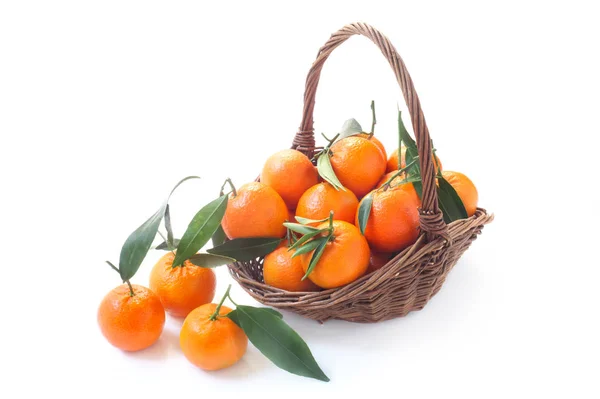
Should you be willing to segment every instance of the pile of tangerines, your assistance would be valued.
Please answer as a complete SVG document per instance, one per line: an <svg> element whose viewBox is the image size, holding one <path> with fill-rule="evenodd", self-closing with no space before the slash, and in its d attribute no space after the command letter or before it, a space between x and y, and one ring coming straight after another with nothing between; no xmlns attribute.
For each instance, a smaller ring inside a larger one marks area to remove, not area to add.
<svg viewBox="0 0 600 399"><path fill-rule="evenodd" d="M264 283L286 291L307 292L340 287L380 268L401 251L414 243L419 236L420 172L416 145L406 131L399 114L399 147L388 155L384 145L374 136L375 114L370 133L366 133L354 119L335 137L309 157L302 152L292 149L281 150L267 158L258 181L245 184L236 189L229 178L223 186L220 197L201 209L192 220L181 239L175 239L171 228L168 201L149 219L130 235L123 246L118 267L108 262L125 283L111 291L103 300L98 311L98 320L102 333L111 344L126 351L135 351L149 347L160 337L165 321L165 311L175 318L185 318L180 333L180 347L189 361L204 370L215 370L230 366L240 360L247 348L248 339L277 366L293 373L327 381L304 341L283 321L280 313L272 309L238 305L231 299L228 289L218 304L213 303L217 278L211 267L264 257L263 269ZM462 173L442 170L442 165L434 150L440 207L447 222L472 216L477 208L478 195L474 184ZM163 221L168 236L155 248L168 251L153 267L148 288L130 283L154 240ZM214 247L205 253L199 252L212 237ZM222 305L227 298L237 307L232 309ZM227 183L232 190L228 193L223 192Z"/></svg>
<svg viewBox="0 0 600 399"><path fill-rule="evenodd" d="M340 287L382 267L396 254L415 242L419 234L419 215L420 199L414 185L419 182L416 158L407 169L407 147L396 148L388 157L384 145L371 133L361 132L335 141L315 156L317 165L303 153L292 149L282 150L270 156L264 165L259 182L249 183L239 188L236 197L231 199L223 220L223 228L229 238L266 236L287 237L276 250L265 257L263 270L265 284L289 291L310 291ZM477 209L478 194L475 186L469 178L462 173L442 170L441 162L436 155L437 173L453 187L462 202L468 217L472 216Z"/></svg>

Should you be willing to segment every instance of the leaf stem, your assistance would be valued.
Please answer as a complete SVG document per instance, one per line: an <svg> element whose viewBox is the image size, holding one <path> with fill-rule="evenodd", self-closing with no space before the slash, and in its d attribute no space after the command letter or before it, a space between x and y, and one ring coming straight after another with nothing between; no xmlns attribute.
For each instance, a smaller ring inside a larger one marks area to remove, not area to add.
<svg viewBox="0 0 600 399"><path fill-rule="evenodd" d="M220 310L226 298L229 297L229 293L231 288L231 284L230 284L227 289L224 295L218 305L215 311L210 317L209 319L212 321L214 321L219 315Z"/></svg>
<svg viewBox="0 0 600 399"><path fill-rule="evenodd" d="M130 291L130 295L131 297L135 296L135 294L133 290L132 286L129 280L126 280L125 283L127 283L128 286Z"/></svg>
<svg viewBox="0 0 600 399"><path fill-rule="evenodd" d="M221 196L224 195L224 189L227 184L229 184L229 185L232 190L233 195L234 197L237 196L237 192L235 187L233 183L232 182L231 178L227 178L221 187L220 194Z"/></svg>
<svg viewBox="0 0 600 399"><path fill-rule="evenodd" d="M372 136L374 133L375 126L377 122L376 122L375 103L373 99L371 102L372 118L372 122L370 135Z"/></svg>

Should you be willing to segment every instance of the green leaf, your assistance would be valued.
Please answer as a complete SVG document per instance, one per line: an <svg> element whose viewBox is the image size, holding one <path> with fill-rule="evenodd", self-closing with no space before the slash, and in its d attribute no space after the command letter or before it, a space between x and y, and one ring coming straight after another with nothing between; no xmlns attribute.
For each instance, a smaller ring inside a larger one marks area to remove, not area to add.
<svg viewBox="0 0 600 399"><path fill-rule="evenodd" d="M263 308L256 308L249 306L238 305L236 309L226 315L240 326L255 347L278 367L291 373L324 381L330 381L319 367L305 341L288 325L277 315Z"/></svg>
<svg viewBox="0 0 600 399"><path fill-rule="evenodd" d="M408 132L404 125L402 119L401 112L399 109L398 114L398 122L399 134L402 142L404 142L406 148L414 151L414 154L417 154L417 147L415 142ZM406 164L410 163L406 159Z"/></svg>
<svg viewBox="0 0 600 399"><path fill-rule="evenodd" d="M207 253L199 253L190 257L188 260L195 265L201 267L207 268L211 268L229 264L235 263L236 259L226 256Z"/></svg>
<svg viewBox="0 0 600 399"><path fill-rule="evenodd" d="M311 259L308 267L305 274L302 278L301 280L305 280L310 274L317 264L324 251L329 240L329 237L324 237L323 239L319 239L319 243L315 250Z"/></svg>
<svg viewBox="0 0 600 399"><path fill-rule="evenodd" d="M324 180L328 182L337 190L345 190L345 189L335 174L332 167L329 156L330 154L329 150L328 150L319 155L317 162L317 169L319 174Z"/></svg>
<svg viewBox="0 0 600 399"><path fill-rule="evenodd" d="M421 181L417 181L413 182L413 187L414 187L417 194L420 200L421 198L422 200L422 185Z"/></svg>
<svg viewBox="0 0 600 399"><path fill-rule="evenodd" d="M299 239L291 246L290 245L289 250L292 250L297 248L312 238L324 231L327 231L327 229L321 229L323 230L319 230L306 234L305 234Z"/></svg>
<svg viewBox="0 0 600 399"><path fill-rule="evenodd" d="M173 263L173 267L179 266L187 259L198 252L209 240L217 229L220 224L226 209L228 201L228 195L223 195L205 206L197 213L189 224L177 248L176 255Z"/></svg>
<svg viewBox="0 0 600 399"><path fill-rule="evenodd" d="M338 140L354 135L358 133L362 133L363 129L360 124L356 120L352 118L345 121L342 127L338 137Z"/></svg>
<svg viewBox="0 0 600 399"><path fill-rule="evenodd" d="M303 225L302 224L285 222L286 223L283 223L284 226L292 231L302 234L308 234L317 231L321 231L315 227Z"/></svg>
<svg viewBox="0 0 600 399"><path fill-rule="evenodd" d="M398 112L398 125L400 141L400 144L404 142L406 148L405 159L405 164L408 165L412 163L418 156L418 151L415 142L406 129L403 123L400 109ZM420 169L419 162L415 162L413 166L407 170L407 176L409 177L420 176ZM414 181L413 184L419 198L422 199L422 183L419 181ZM400 153L399 152L399 164L401 161ZM401 144L398 151L400 152Z"/></svg>
<svg viewBox="0 0 600 399"><path fill-rule="evenodd" d="M328 239L325 237L319 237L295 249L295 253L292 256L292 258L296 257L309 252L315 249L321 242L322 241Z"/></svg>
<svg viewBox="0 0 600 399"><path fill-rule="evenodd" d="M310 219L298 216L295 216L297 221L301 224L306 225L316 223L321 223L326 221L330 218L328 217L321 219L318 220Z"/></svg>
<svg viewBox="0 0 600 399"><path fill-rule="evenodd" d="M358 211L358 220L360 232L364 235L365 231L371 211L373 200L372 194L368 194L368 195L364 197L360 204Z"/></svg>
<svg viewBox="0 0 600 399"><path fill-rule="evenodd" d="M160 250L171 251L170 245L166 242L168 241L163 241L163 242L156 246L155 248L156 250ZM179 244L180 240L175 238L174 240L173 238L173 247L175 247Z"/></svg>
<svg viewBox="0 0 600 399"><path fill-rule="evenodd" d="M167 241L166 241L169 247L169 249L173 249L175 248L174 243L174 239L170 215L170 208L169 204L167 204L165 209L164 220L165 228L167 232Z"/></svg>
<svg viewBox="0 0 600 399"><path fill-rule="evenodd" d="M120 254L119 267L120 275L123 281L128 281L135 275L149 250L156 235L160 224L164 216L169 199L175 190L184 182L191 179L200 178L197 176L188 176L177 183L170 193L167 199L158 210L147 220L132 233L128 237L122 247Z"/></svg>
<svg viewBox="0 0 600 399"><path fill-rule="evenodd" d="M283 315L278 311L272 308L257 308L270 313L281 319L283 319Z"/></svg>
<svg viewBox="0 0 600 399"><path fill-rule="evenodd" d="M227 314L226 317L230 318L231 320L241 328L241 327L238 316L238 311L237 313L235 309L234 310ZM262 308L255 308L272 314L277 317L281 319L283 318L283 315L279 312L277 310L270 308L260 307Z"/></svg>
<svg viewBox="0 0 600 399"><path fill-rule="evenodd" d="M223 244L207 250L210 253L220 255L227 256L234 258L238 261L249 261L266 255L274 251L281 242L281 238L265 237L255 237L251 238L239 238L228 241Z"/></svg>
<svg viewBox="0 0 600 399"><path fill-rule="evenodd" d="M120 275L123 281L129 280L135 275L151 246L163 217L165 207L163 206L153 215L134 231L127 239L123 245L120 256L119 267Z"/></svg>
<svg viewBox="0 0 600 399"><path fill-rule="evenodd" d="M439 183L438 190L438 200L441 211L442 210L445 222L450 223L456 220L462 219L466 219L468 215L462 201L455 190L447 180L442 177L438 178Z"/></svg>
<svg viewBox="0 0 600 399"><path fill-rule="evenodd" d="M218 246L222 244L226 241L226 235L223 229L221 224L220 223L215 232L212 236L211 240L214 247Z"/></svg>

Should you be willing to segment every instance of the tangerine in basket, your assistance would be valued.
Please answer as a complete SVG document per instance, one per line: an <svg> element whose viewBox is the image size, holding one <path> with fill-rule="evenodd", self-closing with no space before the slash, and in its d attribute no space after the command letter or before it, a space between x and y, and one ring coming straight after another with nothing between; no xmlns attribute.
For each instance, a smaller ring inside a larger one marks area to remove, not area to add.
<svg viewBox="0 0 600 399"><path fill-rule="evenodd" d="M318 174L314 166L305 154L291 148L277 152L269 157L263 167L261 174L260 181L265 184L273 188L282 198L289 209L295 209L299 199L306 190L318 182Z"/></svg>
<svg viewBox="0 0 600 399"><path fill-rule="evenodd" d="M134 284L130 287L135 295L131 295L129 285L123 284L110 291L103 299L98 309L97 318L100 329L105 338L114 346L125 351L136 351L144 349L155 343L162 333L165 321L165 311L158 296L148 288Z"/></svg>
<svg viewBox="0 0 600 399"><path fill-rule="evenodd" d="M289 222L295 223L296 222L295 215L295 210L288 210L288 216L286 220Z"/></svg>
<svg viewBox="0 0 600 399"><path fill-rule="evenodd" d="M382 142L375 137L374 135L367 133L360 133L356 135L355 136L364 138L371 141L379 148L382 153L384 159L387 163L387 153L385 148Z"/></svg>
<svg viewBox="0 0 600 399"><path fill-rule="evenodd" d="M236 325L232 320L224 316L232 310L225 306L221 306L217 317L211 318L217 308L217 304L209 303L194 309L185 319L180 332L180 346L186 358L194 365L205 370L217 370L231 366L239 361L245 353L248 345L248 339L241 328Z"/></svg>
<svg viewBox="0 0 600 399"><path fill-rule="evenodd" d="M296 210L296 215L302 217L315 220L326 219L333 210L335 219L353 223L358 205L358 200L353 192L349 190L337 190L330 183L324 182L315 185L308 189L302 196L299 201Z"/></svg>
<svg viewBox="0 0 600 399"><path fill-rule="evenodd" d="M387 190L380 189L372 191L373 202L364 233L371 249L378 252L397 252L414 243L418 237L419 231L419 217L418 208L421 202L411 182L403 185L389 187ZM358 226L358 211L355 222Z"/></svg>
<svg viewBox="0 0 600 399"><path fill-rule="evenodd" d="M216 286L216 277L214 271L209 268L205 268L195 265L187 259L181 266L173 267L173 261L175 256L173 252L168 252L162 256L154 266L150 275L150 287L158 296L167 312L173 316L182 318L187 316L190 312L199 306L209 303L213 300Z"/></svg>
<svg viewBox="0 0 600 399"><path fill-rule="evenodd" d="M333 239L328 242L318 262L308 277L313 282L318 286L326 289L339 287L350 283L365 274L369 264L370 249L366 239L361 234L358 228L352 224L344 221L333 220ZM307 272L314 250L305 254L301 255L303 271ZM329 222L325 222L316 227L320 229L329 227Z"/></svg>
<svg viewBox="0 0 600 399"><path fill-rule="evenodd" d="M319 289L310 279L301 280L305 273L302 266L301 256L293 257L295 250L290 251L287 245L287 241L284 241L272 252L264 257L263 271L264 281L268 285L288 291L296 292L315 291Z"/></svg>
<svg viewBox="0 0 600 399"><path fill-rule="evenodd" d="M455 190L462 201L469 217L474 215L477 208L478 200L478 193L476 188L472 181L465 175L459 172L449 171L445 171L441 174Z"/></svg>
<svg viewBox="0 0 600 399"><path fill-rule="evenodd" d="M371 251L369 263L369 268L368 266L367 273L374 272L382 267L393 257L392 253L379 252Z"/></svg>
<svg viewBox="0 0 600 399"><path fill-rule="evenodd" d="M377 183L385 172L386 164L381 152L377 145L370 140L361 137L351 136L338 141L331 146L331 164L334 172L342 185L353 192L359 199L370 191Z"/></svg>
<svg viewBox="0 0 600 399"><path fill-rule="evenodd" d="M240 187L229 199L225 213L221 223L224 231L229 239L255 237L283 237L286 232L286 228L282 225L289 217L288 210L285 203L281 197L274 189L267 185L259 182L251 182Z"/></svg>
<svg viewBox="0 0 600 399"><path fill-rule="evenodd" d="M391 153L387 162L386 172L398 171L398 150L396 149ZM406 165L405 157L406 151L406 147L401 145L401 168L404 168ZM436 154L436 161L440 169L443 169L441 161Z"/></svg>

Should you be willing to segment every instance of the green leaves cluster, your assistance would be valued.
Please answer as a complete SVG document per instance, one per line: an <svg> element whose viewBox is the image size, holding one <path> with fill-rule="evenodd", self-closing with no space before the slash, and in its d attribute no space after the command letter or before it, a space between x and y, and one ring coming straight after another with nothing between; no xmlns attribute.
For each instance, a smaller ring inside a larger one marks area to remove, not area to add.
<svg viewBox="0 0 600 399"><path fill-rule="evenodd" d="M211 238L219 226L224 215L228 201L228 195L221 195L220 197L212 201L197 212L190 222L177 248L173 265L175 267L182 265L185 260L189 259L199 251Z"/></svg>
<svg viewBox="0 0 600 399"><path fill-rule="evenodd" d="M305 280L313 270L322 256L328 242L334 238L333 217L333 212L331 212L328 218L320 220L315 220L299 217L295 218L301 223L284 223L285 227L294 232L302 234L302 237L289 247L289 251L296 250L291 258L298 256L314 251L305 274L301 280ZM326 221L329 220L329 226L321 229L308 225Z"/></svg>
<svg viewBox="0 0 600 399"><path fill-rule="evenodd" d="M231 285L226 292L210 320L215 319L219 313L220 308L225 299L228 298L237 307L225 316L218 316L229 318L243 330L252 344L267 358L280 368L294 374L316 379L327 382L329 379L318 365L305 341L283 320L282 314L271 308L260 308L236 304L229 294Z"/></svg>
<svg viewBox="0 0 600 399"><path fill-rule="evenodd" d="M177 183L165 201L157 211L147 220L132 233L127 238L121 249L118 270L122 280L126 282L132 278L138 270L143 260L147 254L158 231L160 225L166 214L170 230L170 218L168 204L169 199L175 190L184 182L191 179L200 178L197 176L188 176Z"/></svg>
<svg viewBox="0 0 600 399"><path fill-rule="evenodd" d="M132 233L128 237L121 249L119 267L107 263L120 274L123 282L128 282L136 273L152 245L157 233L161 235L164 241L154 248L159 250L176 251L173 267L181 266L187 260L197 266L210 268L232 263L238 261L246 261L263 256L273 251L282 240L278 238L246 238L227 241L221 223L227 206L229 195L223 193L223 187L220 196L203 207L193 217L181 239L174 238L171 222L170 207L168 201L177 187L187 180L197 178L197 176L189 176L178 182L169 195L167 199L155 213ZM197 253L212 238L214 247L206 253ZM163 220L167 236L165 237L158 231Z"/></svg>

